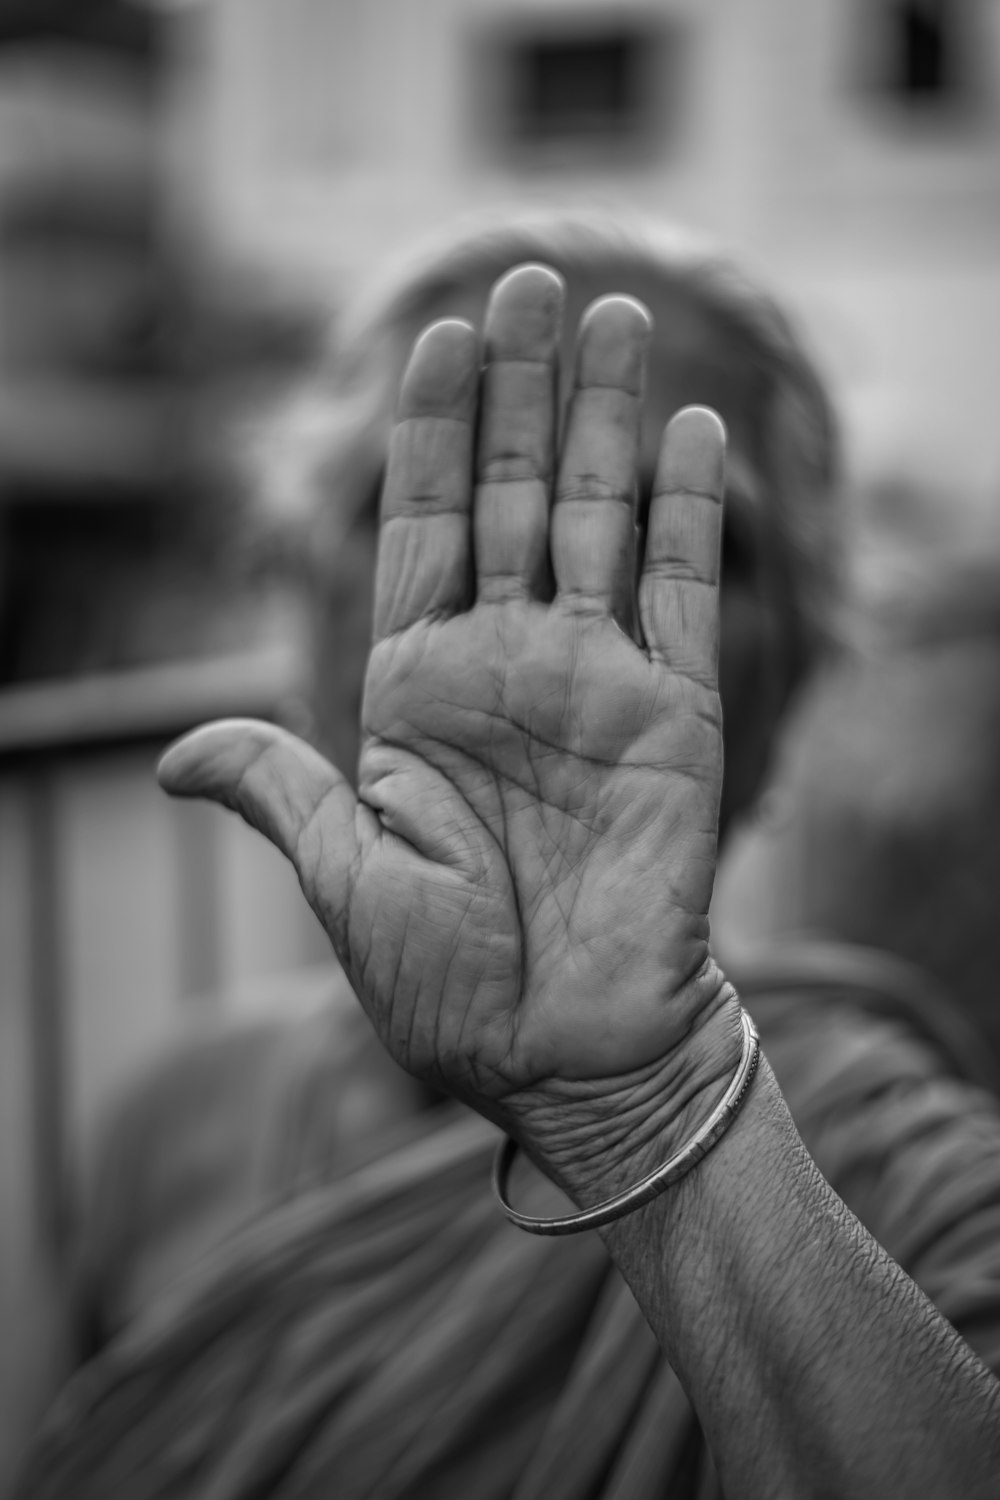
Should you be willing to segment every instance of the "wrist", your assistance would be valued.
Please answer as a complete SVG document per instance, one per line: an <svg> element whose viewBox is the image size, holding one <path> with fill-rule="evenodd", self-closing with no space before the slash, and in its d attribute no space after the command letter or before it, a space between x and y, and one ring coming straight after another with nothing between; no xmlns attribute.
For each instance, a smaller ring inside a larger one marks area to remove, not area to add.
<svg viewBox="0 0 1000 1500"><path fill-rule="evenodd" d="M714 985L710 1000L701 1005L685 1036L665 1054L625 1074L586 1080L551 1079L505 1100L508 1128L537 1165L583 1209L620 1192L663 1163L690 1139L707 1120L740 1068L744 1040L739 999L716 967L710 964L692 983Z"/></svg>

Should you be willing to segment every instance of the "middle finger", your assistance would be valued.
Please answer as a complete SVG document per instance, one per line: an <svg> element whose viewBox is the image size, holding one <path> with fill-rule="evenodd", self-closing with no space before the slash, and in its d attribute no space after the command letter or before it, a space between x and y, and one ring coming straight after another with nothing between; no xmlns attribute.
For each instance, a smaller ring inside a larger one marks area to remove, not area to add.
<svg viewBox="0 0 1000 1500"><path fill-rule="evenodd" d="M555 443L558 355L564 293L561 278L553 271L541 265L524 265L507 274L493 290L486 315L473 531L478 597L488 603L515 597L546 597L549 592L548 526Z"/></svg>
<svg viewBox="0 0 1000 1500"><path fill-rule="evenodd" d="M653 323L643 305L629 297L615 296L599 299L584 313L578 336L574 384L556 485L550 542L558 599L573 609L611 613L626 630L632 629L635 586L637 472L646 354Z"/></svg>

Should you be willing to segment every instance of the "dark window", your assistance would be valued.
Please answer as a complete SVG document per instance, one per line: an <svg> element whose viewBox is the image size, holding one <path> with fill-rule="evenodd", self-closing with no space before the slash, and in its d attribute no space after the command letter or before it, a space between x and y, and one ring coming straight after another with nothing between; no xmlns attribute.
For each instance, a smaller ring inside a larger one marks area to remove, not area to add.
<svg viewBox="0 0 1000 1500"><path fill-rule="evenodd" d="M870 0L864 0L860 11L870 38L876 42L872 54L878 61L874 84L883 97L907 109L936 114L958 114L975 101L976 65L975 31L979 17L971 0L882 0L882 5L872 6ZM872 37L872 23L877 23L879 35Z"/></svg>
<svg viewBox="0 0 1000 1500"><path fill-rule="evenodd" d="M956 52L953 26L954 10L943 0L898 0L893 7L895 36L894 59L895 78L890 81L901 96L917 99L950 94L957 86Z"/></svg>
<svg viewBox="0 0 1000 1500"><path fill-rule="evenodd" d="M472 106L492 148L508 149L523 158L583 159L626 153L633 158L644 149L663 145L678 93L677 28L645 18L597 25L571 21L534 28L511 25L482 37Z"/></svg>
<svg viewBox="0 0 1000 1500"><path fill-rule="evenodd" d="M613 137L631 133L641 124L643 97L640 45L638 36L622 34L560 40L526 41L512 49L511 64L513 91L511 124L522 140L542 143L582 137Z"/></svg>
<svg viewBox="0 0 1000 1500"><path fill-rule="evenodd" d="M43 42L67 42L113 54L124 54L136 64L143 63L152 68L163 53L165 41L163 18L127 0L0 0L0 47Z"/></svg>

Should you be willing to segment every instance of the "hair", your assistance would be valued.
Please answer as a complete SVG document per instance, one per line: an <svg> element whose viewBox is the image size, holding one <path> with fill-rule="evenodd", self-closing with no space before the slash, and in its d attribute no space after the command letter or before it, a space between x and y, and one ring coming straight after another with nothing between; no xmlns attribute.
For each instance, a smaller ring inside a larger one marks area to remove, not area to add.
<svg viewBox="0 0 1000 1500"><path fill-rule="evenodd" d="M838 467L838 443L833 410L822 381L795 330L776 302L712 244L665 226L588 213L545 213L454 228L389 266L340 312L315 379L299 394L270 440L263 467L271 505L282 507L307 539L311 565L322 576L353 528L375 526L378 493L399 377L412 341L427 321L447 314L451 300L488 286L517 262L544 261L572 283L574 275L608 276L609 290L627 290L633 276L656 283L702 318L723 358L737 350L760 421L758 458L766 475L770 523L787 556L796 680L838 632L843 556L841 520L834 498Z"/></svg>

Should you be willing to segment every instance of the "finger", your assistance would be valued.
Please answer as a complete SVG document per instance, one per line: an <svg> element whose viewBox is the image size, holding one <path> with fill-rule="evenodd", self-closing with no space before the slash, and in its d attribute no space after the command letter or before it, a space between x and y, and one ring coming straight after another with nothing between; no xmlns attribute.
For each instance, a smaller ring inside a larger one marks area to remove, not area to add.
<svg viewBox="0 0 1000 1500"><path fill-rule="evenodd" d="M578 338L574 386L556 484L551 530L551 551L558 597L571 607L611 612L627 630L631 625L635 584L635 538L636 478L646 354L652 324L646 309L629 297L607 297L592 305L583 317Z"/></svg>
<svg viewBox="0 0 1000 1500"><path fill-rule="evenodd" d="M558 356L564 294L562 278L544 266L530 265L514 269L495 286L487 309L474 518L474 543L478 598L488 602L514 597L547 597L549 590L548 524L555 445Z"/></svg>
<svg viewBox="0 0 1000 1500"><path fill-rule="evenodd" d="M469 324L451 319L431 325L418 339L403 378L395 426L391 436L382 503L375 594L375 640L425 618L453 612L466 604L469 580L473 434L478 395L479 350L476 334Z"/></svg>
<svg viewBox="0 0 1000 1500"><path fill-rule="evenodd" d="M709 687L716 688L719 641L718 598L726 438L723 423L714 411L697 406L683 409L670 422L663 437L652 494L639 595L641 623L650 653L677 671Z"/></svg>
<svg viewBox="0 0 1000 1500"><path fill-rule="evenodd" d="M223 720L201 727L174 744L163 754L157 769L160 785L173 796L208 798L238 813L249 825L264 834L295 866L307 897L318 910L321 874L327 907L331 896L338 905L338 889L346 886L346 876L356 848L355 817L356 798L347 780L311 747L282 729L253 720Z"/></svg>

